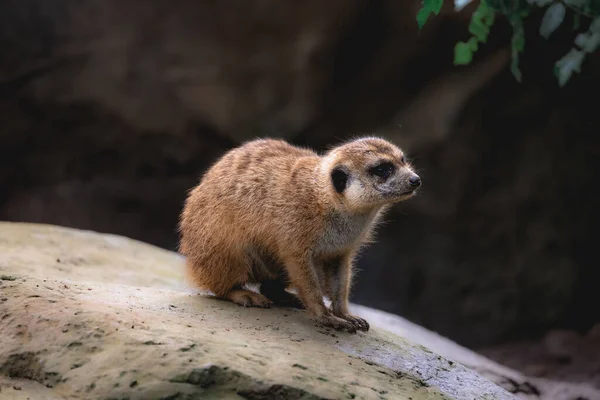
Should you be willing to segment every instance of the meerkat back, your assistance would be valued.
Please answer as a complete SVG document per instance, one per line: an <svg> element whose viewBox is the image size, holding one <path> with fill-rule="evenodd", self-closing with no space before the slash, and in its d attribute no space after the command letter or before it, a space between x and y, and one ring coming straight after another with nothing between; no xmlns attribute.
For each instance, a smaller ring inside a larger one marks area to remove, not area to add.
<svg viewBox="0 0 600 400"><path fill-rule="evenodd" d="M187 276L195 285L212 291L218 296L231 298L232 289L236 295L233 300L244 305L269 306L271 301L241 290L241 286L251 280L254 264L257 260L249 252L250 245L260 241L260 236L264 237L274 222L272 213L276 211L281 182L299 157L317 157L314 152L292 146L282 140L260 139L245 144L228 152L205 173L200 182L189 194L185 203L180 222L180 251L187 259Z"/></svg>

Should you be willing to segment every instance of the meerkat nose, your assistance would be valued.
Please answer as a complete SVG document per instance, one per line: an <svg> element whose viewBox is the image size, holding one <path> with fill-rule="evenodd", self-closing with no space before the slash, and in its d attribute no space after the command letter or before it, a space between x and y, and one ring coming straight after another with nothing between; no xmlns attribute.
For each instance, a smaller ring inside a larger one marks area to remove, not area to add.
<svg viewBox="0 0 600 400"><path fill-rule="evenodd" d="M409 179L409 181L410 185L415 188L419 187L421 184L421 180L419 176L415 175Z"/></svg>

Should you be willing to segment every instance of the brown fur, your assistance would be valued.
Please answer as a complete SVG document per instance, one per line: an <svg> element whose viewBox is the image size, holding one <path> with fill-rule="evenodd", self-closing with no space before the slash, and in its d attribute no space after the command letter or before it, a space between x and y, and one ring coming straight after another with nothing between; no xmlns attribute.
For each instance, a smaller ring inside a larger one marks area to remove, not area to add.
<svg viewBox="0 0 600 400"><path fill-rule="evenodd" d="M353 332L357 329L368 330L368 322L348 314L348 299L352 276L352 262L361 245L368 240L374 224L388 205L410 198L418 186L408 180L419 178L405 162L401 150L387 141L377 138L361 138L338 146L321 156L310 150L293 146L281 140L267 139L254 140L228 152L206 172L199 185L189 192L181 218L180 227L181 238L180 251L187 259L188 275L196 285L241 305L267 307L274 301L284 303L291 295L284 290L288 285L295 289L303 305L321 324ZM391 162L395 168L388 179L374 175L371 168L383 161ZM334 170L340 175L348 178L341 191L336 190L332 176ZM262 283L261 294L243 288L247 283ZM332 307L328 310L323 301L324 294L332 300Z"/></svg>

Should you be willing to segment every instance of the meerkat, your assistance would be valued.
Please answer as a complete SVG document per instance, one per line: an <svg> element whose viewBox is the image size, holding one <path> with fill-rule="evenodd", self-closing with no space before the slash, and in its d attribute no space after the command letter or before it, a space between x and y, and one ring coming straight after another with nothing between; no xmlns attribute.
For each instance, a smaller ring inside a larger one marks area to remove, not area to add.
<svg viewBox="0 0 600 400"><path fill-rule="evenodd" d="M309 149L297 147L277 139L255 139L229 151L206 172L198 185L189 192L180 219L180 252L186 259L188 277L197 287L209 290L219 297L244 306L268 307L272 304L289 304L289 300L298 299L318 324L350 332L367 331L370 325L363 319L349 314L348 303L353 271L353 261L362 245L369 242L375 223L391 205L412 197L422 181L407 162L402 151L390 142L376 137L363 137L342 144L321 155ZM260 284L260 293L247 289L246 284ZM325 295L331 300L331 308L324 304ZM295 289L297 298L285 289Z"/></svg>

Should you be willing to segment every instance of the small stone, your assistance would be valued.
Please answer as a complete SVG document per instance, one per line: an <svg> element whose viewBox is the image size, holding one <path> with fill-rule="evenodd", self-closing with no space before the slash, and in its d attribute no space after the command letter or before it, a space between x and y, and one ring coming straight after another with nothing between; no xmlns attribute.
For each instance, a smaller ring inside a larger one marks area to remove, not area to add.
<svg viewBox="0 0 600 400"><path fill-rule="evenodd" d="M191 384L201 386L199 387L205 388L215 383L217 374L220 372L220 368L214 365L209 365L199 369L195 369L188 375L187 382Z"/></svg>
<svg viewBox="0 0 600 400"><path fill-rule="evenodd" d="M193 349L196 345L197 344L193 343L189 345L190 346L184 347L179 349L179 351L183 352L187 352Z"/></svg>

